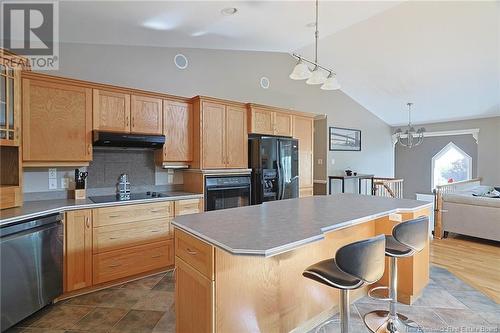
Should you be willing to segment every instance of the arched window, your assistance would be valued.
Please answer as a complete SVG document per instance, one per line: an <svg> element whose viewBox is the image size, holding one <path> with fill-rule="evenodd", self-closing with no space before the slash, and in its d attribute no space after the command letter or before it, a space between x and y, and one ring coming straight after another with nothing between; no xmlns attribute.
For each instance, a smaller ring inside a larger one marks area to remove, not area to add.
<svg viewBox="0 0 500 333"><path fill-rule="evenodd" d="M472 177L472 158L452 142L450 142L432 158L432 188L434 189L436 186L448 183L471 179Z"/></svg>

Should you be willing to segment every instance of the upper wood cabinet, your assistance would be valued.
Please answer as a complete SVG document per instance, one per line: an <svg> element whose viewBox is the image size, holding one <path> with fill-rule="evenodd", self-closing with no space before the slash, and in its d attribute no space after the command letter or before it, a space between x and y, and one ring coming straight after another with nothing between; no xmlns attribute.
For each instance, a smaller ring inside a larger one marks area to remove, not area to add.
<svg viewBox="0 0 500 333"><path fill-rule="evenodd" d="M23 127L23 154L24 166L36 165L42 162L59 163L59 165L66 163L84 162L92 160L92 89L77 85L68 84L61 80L54 80L46 78L23 78Z"/></svg>
<svg viewBox="0 0 500 333"><path fill-rule="evenodd" d="M148 96L129 94L120 92L97 89L93 89L93 130L118 132L159 135L163 133L163 112L162 99Z"/></svg>
<svg viewBox="0 0 500 333"><path fill-rule="evenodd" d="M163 134L165 135L166 139L163 149L156 152L155 158L158 164L161 164L165 162L189 162L192 160L193 150L193 109L191 103L167 100L163 100Z"/></svg>
<svg viewBox="0 0 500 333"><path fill-rule="evenodd" d="M65 286L64 291L67 292L92 286L92 210L79 210L66 213L65 222Z"/></svg>
<svg viewBox="0 0 500 333"><path fill-rule="evenodd" d="M243 105L226 103L223 101L211 100L205 100L202 98L197 98L194 103L195 119L194 135L196 140L195 149L192 166L202 169L248 168L248 158L247 154L248 146L247 123L246 110Z"/></svg>
<svg viewBox="0 0 500 333"><path fill-rule="evenodd" d="M248 145L247 122L246 108L227 105L226 110L225 138L226 146L226 168L248 168Z"/></svg>
<svg viewBox="0 0 500 333"><path fill-rule="evenodd" d="M290 114L278 112L274 112L274 135L281 136L292 136L292 115Z"/></svg>
<svg viewBox="0 0 500 333"><path fill-rule="evenodd" d="M313 183L313 153L314 119L310 117L296 116L293 116L293 137L299 140L299 192L301 197L304 196L312 195Z"/></svg>
<svg viewBox="0 0 500 333"><path fill-rule="evenodd" d="M0 146L19 146L21 127L20 117L21 105L21 90L20 69L14 68L0 63Z"/></svg>
<svg viewBox="0 0 500 333"><path fill-rule="evenodd" d="M95 130L121 132L130 132L130 95L128 94L103 90L95 89L93 91L93 129Z"/></svg>
<svg viewBox="0 0 500 333"><path fill-rule="evenodd" d="M162 99L143 96L131 95L131 132L136 133L161 135L162 133L163 114Z"/></svg>
<svg viewBox="0 0 500 333"><path fill-rule="evenodd" d="M249 132L252 133L270 135L274 135L274 112L268 110L256 108L250 108L249 111Z"/></svg>
<svg viewBox="0 0 500 333"><path fill-rule="evenodd" d="M268 135L285 136L292 136L292 114L285 112L276 111L276 110L262 106L257 106L253 104L249 104L248 107L249 133Z"/></svg>

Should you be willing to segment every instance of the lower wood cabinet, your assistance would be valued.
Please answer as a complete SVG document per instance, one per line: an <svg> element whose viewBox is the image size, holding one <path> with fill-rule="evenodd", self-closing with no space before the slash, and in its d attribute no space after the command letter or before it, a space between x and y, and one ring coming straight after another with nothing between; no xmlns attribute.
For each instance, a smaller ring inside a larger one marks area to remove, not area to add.
<svg viewBox="0 0 500 333"><path fill-rule="evenodd" d="M92 211L88 209L68 212L65 215L65 286L64 291L68 292L87 287L92 286Z"/></svg>
<svg viewBox="0 0 500 333"><path fill-rule="evenodd" d="M93 284L103 283L157 269L166 268L174 263L173 248L173 240L167 240L149 244L132 247L127 248L94 255L93 262Z"/></svg>
<svg viewBox="0 0 500 333"><path fill-rule="evenodd" d="M70 211L65 214L65 249L64 292L68 293L83 289L87 290L96 285L121 280L144 273L166 269L174 265L174 234L171 222L175 215L185 215L203 211L203 199L187 199L184 200L114 206L92 209ZM190 247L194 249L199 249L195 246Z"/></svg>
<svg viewBox="0 0 500 333"><path fill-rule="evenodd" d="M204 333L209 333L214 332L214 295L215 293L214 282L203 275L191 266L178 257L175 258L176 273L176 287L175 291L176 321L176 332L181 333L189 332Z"/></svg>
<svg viewBox="0 0 500 333"><path fill-rule="evenodd" d="M175 204L175 216L179 216L184 215L198 213L203 212L203 199L187 199L189 200L184 200L176 201Z"/></svg>

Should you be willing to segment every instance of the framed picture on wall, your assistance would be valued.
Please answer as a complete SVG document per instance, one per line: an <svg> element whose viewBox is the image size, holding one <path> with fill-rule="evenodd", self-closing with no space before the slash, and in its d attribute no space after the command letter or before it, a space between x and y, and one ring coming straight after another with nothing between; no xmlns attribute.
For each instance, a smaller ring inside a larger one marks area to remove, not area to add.
<svg viewBox="0 0 500 333"><path fill-rule="evenodd" d="M329 127L329 151L361 151L361 130L345 128L333 127Z"/></svg>

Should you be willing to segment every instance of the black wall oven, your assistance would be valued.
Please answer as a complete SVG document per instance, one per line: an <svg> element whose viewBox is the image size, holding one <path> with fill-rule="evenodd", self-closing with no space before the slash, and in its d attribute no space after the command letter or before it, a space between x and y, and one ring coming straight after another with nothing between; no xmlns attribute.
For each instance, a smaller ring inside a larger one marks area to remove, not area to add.
<svg viewBox="0 0 500 333"><path fill-rule="evenodd" d="M205 176L205 210L207 211L246 206L250 204L251 180L250 175L232 175L228 176Z"/></svg>

